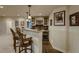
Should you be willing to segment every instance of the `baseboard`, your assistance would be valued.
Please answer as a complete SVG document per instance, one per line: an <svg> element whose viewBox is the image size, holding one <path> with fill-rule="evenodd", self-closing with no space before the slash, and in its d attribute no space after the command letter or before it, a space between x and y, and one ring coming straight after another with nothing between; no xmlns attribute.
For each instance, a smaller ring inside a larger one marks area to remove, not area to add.
<svg viewBox="0 0 79 59"><path fill-rule="evenodd" d="M63 50L52 45L51 41L49 40L50 43L53 48L63 53L65 53L67 52Z"/></svg>
<svg viewBox="0 0 79 59"><path fill-rule="evenodd" d="M66 52L58 48L53 46L53 48L63 53L64 53Z"/></svg>

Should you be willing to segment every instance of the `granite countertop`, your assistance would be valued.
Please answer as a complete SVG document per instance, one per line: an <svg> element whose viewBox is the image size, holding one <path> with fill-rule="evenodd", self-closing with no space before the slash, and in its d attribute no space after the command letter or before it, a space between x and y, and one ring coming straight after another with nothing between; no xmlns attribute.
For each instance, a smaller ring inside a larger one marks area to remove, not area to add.
<svg viewBox="0 0 79 59"><path fill-rule="evenodd" d="M48 32L48 30L42 30L32 29L27 28L23 29L26 30L36 32L45 32L43 31Z"/></svg>

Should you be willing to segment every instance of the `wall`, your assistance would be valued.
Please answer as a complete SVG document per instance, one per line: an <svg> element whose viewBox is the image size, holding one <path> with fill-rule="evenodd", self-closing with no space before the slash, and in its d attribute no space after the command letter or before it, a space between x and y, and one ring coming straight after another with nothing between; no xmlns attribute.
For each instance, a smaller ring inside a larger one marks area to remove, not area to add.
<svg viewBox="0 0 79 59"><path fill-rule="evenodd" d="M0 35L9 34L10 32L10 28L14 28L14 22L13 18L9 17L6 17L0 16Z"/></svg>
<svg viewBox="0 0 79 59"><path fill-rule="evenodd" d="M67 41L67 30L68 32L67 27L67 12L64 14L66 14L65 17L66 22L65 20L65 26L54 26L54 14L55 12L64 11L62 10L68 11L67 6L62 6L64 7L60 7L53 10L49 17L49 20L52 19L52 26L49 26L49 40L52 46L53 47L58 50L62 52L66 52L67 51L66 47L67 49L67 43L66 45Z"/></svg>
<svg viewBox="0 0 79 59"><path fill-rule="evenodd" d="M15 20L18 20L19 22L19 27L21 27L20 22L26 19L22 17L17 17L13 16L15 17L4 16L0 16L0 35L1 35L5 33L5 34L9 34L10 32L10 28L16 29L15 28Z"/></svg>
<svg viewBox="0 0 79 59"><path fill-rule="evenodd" d="M23 17L17 17L16 19L19 23L19 26L21 29L22 25L21 27L21 22L24 21L25 22L25 18ZM28 25L26 24L25 24L26 26L25 27Z"/></svg>
<svg viewBox="0 0 79 59"><path fill-rule="evenodd" d="M0 35L4 35L2 34L6 33L6 24L5 19L4 21L2 17L0 17Z"/></svg>
<svg viewBox="0 0 79 59"><path fill-rule="evenodd" d="M78 52L79 54L79 26L69 26L69 52ZM79 4L78 6L76 5L74 6L70 6L69 11L70 9L69 14L72 14L76 12L79 12Z"/></svg>
<svg viewBox="0 0 79 59"><path fill-rule="evenodd" d="M54 25L54 17L53 19L54 15L53 16L54 12L63 11L61 10L66 10L66 16L65 14L66 19L65 17L66 22L65 20L66 24L65 26L53 26L55 25L49 26L49 39L51 44L54 48L63 52L72 52L72 53L76 52L74 53L79 52L79 26L69 26L69 15L73 14L74 13L79 11L79 6L75 5L76 6L71 5L73 6L65 6L54 9L50 15L49 20L52 19L53 21L52 22Z"/></svg>

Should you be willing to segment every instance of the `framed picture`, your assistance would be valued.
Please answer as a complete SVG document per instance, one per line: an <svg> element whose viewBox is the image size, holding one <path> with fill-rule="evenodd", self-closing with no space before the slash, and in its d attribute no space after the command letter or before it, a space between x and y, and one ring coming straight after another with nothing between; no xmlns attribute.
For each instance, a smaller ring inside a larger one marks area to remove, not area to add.
<svg viewBox="0 0 79 59"><path fill-rule="evenodd" d="M70 16L70 26L79 26L79 12L77 12L71 15Z"/></svg>
<svg viewBox="0 0 79 59"><path fill-rule="evenodd" d="M64 26L65 24L65 11L62 11L54 13L54 25L57 26Z"/></svg>
<svg viewBox="0 0 79 59"><path fill-rule="evenodd" d="M24 21L21 21L21 26L24 26L25 22L24 24Z"/></svg>
<svg viewBox="0 0 79 59"><path fill-rule="evenodd" d="M50 26L52 26L52 19L50 19Z"/></svg>
<svg viewBox="0 0 79 59"><path fill-rule="evenodd" d="M19 26L19 23L16 19L15 23L15 27Z"/></svg>

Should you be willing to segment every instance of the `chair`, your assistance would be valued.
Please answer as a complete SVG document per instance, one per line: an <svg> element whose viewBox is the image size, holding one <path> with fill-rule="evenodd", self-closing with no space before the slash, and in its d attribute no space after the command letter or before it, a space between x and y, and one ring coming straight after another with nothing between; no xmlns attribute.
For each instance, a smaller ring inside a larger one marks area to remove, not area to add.
<svg viewBox="0 0 79 59"><path fill-rule="evenodd" d="M19 36L21 33L21 31L19 27L16 27L16 32Z"/></svg>
<svg viewBox="0 0 79 59"><path fill-rule="evenodd" d="M26 38L26 34L21 33L20 27L19 29L17 26L16 31L19 36L20 41L19 52L19 53L23 51L24 50L25 50L26 53L28 51L26 50L31 50L32 53L32 37ZM28 46L31 46L29 49ZM24 46L24 49L23 48ZM22 48L22 49L21 50L21 48Z"/></svg>
<svg viewBox="0 0 79 59"><path fill-rule="evenodd" d="M21 34L20 35L20 41L19 52L20 53L23 51L25 51L26 54L27 50L30 50L32 53L32 37L26 38L22 37L25 35ZM31 46L29 49L28 46ZM24 49L20 49L21 48L23 48L24 46Z"/></svg>
<svg viewBox="0 0 79 59"><path fill-rule="evenodd" d="M16 48L20 46L17 46L18 43L19 45L19 37L15 35L17 34L13 31L13 29L10 28L11 33L12 31L13 39L13 46L16 53Z"/></svg>

